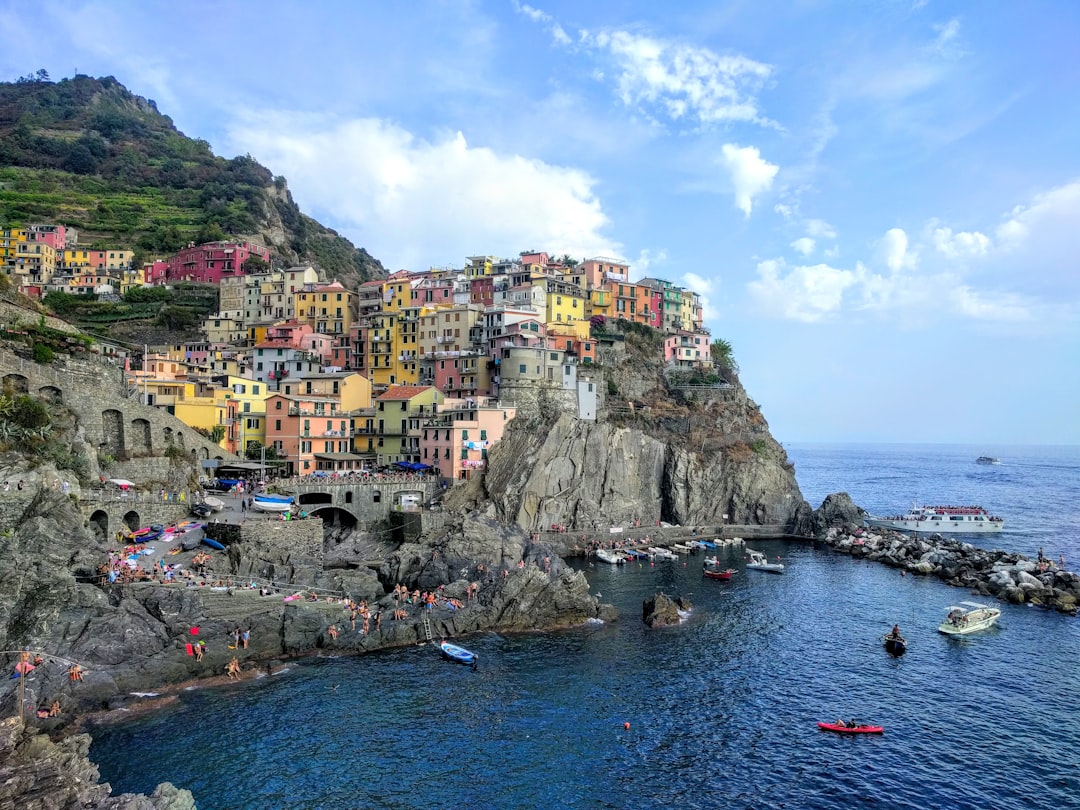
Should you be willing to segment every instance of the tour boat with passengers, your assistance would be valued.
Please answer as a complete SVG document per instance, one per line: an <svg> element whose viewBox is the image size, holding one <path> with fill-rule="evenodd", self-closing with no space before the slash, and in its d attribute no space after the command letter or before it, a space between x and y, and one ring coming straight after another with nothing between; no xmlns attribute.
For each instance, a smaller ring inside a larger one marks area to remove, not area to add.
<svg viewBox="0 0 1080 810"><path fill-rule="evenodd" d="M867 517L866 522L870 527L907 531L935 533L998 533L1004 529L1004 519L990 515L986 509L980 506L925 506L914 505L908 514L888 517Z"/></svg>

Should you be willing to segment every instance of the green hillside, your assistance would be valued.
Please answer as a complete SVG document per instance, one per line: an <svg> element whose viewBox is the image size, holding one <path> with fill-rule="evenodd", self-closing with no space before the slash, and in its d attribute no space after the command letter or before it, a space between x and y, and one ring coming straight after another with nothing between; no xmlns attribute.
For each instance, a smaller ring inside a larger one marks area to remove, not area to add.
<svg viewBox="0 0 1080 810"><path fill-rule="evenodd" d="M186 137L151 101L134 95L112 77L97 79L82 75L54 83L33 76L0 85L0 221L9 226L35 221L55 222L80 229L80 243L135 248L139 260L170 254L187 243L246 236L270 247L281 264L310 263L352 288L364 280L386 276L381 263L343 237L300 212L283 177L277 177L248 155L227 159L215 156L206 141Z"/></svg>

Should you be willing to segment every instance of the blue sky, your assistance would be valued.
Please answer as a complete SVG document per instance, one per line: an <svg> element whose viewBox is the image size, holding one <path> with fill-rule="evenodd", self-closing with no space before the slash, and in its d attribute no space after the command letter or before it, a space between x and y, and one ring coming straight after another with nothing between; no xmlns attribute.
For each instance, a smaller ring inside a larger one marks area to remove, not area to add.
<svg viewBox="0 0 1080 810"><path fill-rule="evenodd" d="M55 79L75 74L113 75L136 93L154 99L184 133L205 139L223 156L247 153L286 178L301 207L396 269L462 265L469 254L512 255L527 249L627 258L634 276L656 275L696 289L706 298L706 326L733 345L744 383L781 442L844 441L1080 444L1080 56L1080 4L908 2L538 2L184 2L0 2L0 75L9 80L44 66Z"/></svg>

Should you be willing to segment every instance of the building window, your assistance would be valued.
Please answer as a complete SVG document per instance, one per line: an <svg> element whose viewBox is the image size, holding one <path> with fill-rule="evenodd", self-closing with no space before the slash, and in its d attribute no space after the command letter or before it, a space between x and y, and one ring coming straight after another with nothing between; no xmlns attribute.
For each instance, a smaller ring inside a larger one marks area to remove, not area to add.
<svg viewBox="0 0 1080 810"><path fill-rule="evenodd" d="M275 430L280 432L281 428L281 420L279 420L281 419L275 420Z"/></svg>

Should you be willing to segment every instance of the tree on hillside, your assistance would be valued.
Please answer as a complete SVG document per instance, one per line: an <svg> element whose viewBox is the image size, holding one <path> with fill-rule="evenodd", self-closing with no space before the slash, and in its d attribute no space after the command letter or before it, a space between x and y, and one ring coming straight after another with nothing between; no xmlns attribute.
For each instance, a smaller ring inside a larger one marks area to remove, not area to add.
<svg viewBox="0 0 1080 810"><path fill-rule="evenodd" d="M717 338L710 344L710 352L713 362L719 365L731 366L733 364L732 353L732 347L729 342L721 338Z"/></svg>
<svg viewBox="0 0 1080 810"><path fill-rule="evenodd" d="M568 268L572 268L578 266L580 262L572 257L568 254L564 254L558 261L564 266Z"/></svg>
<svg viewBox="0 0 1080 810"><path fill-rule="evenodd" d="M270 265L260 257L256 256L250 256L244 263L243 268L243 272L247 274L254 274L266 272L270 270Z"/></svg>

